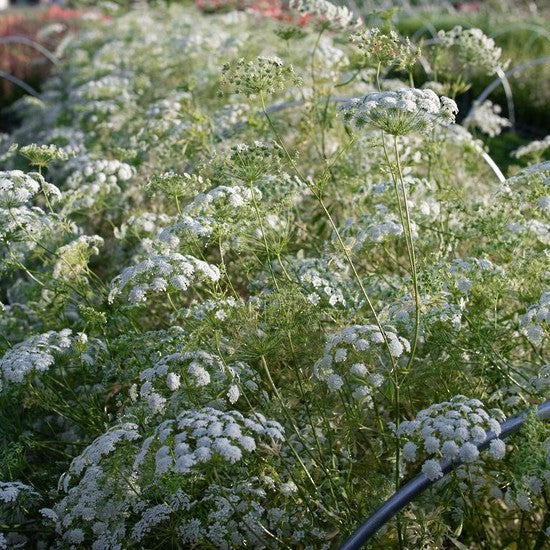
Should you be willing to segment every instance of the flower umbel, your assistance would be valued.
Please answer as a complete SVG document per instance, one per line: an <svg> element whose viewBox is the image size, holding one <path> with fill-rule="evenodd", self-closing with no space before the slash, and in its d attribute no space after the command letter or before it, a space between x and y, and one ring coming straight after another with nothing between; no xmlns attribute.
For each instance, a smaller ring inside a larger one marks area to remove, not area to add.
<svg viewBox="0 0 550 550"><path fill-rule="evenodd" d="M444 96L440 98L432 91L428 89L424 90L413 88L403 88L394 91L369 93L365 97L352 99L339 106L345 120L348 124L352 122L360 129L368 125L378 128L389 134L396 135L404 135L414 132L428 133L436 124L450 124L454 122L458 109L454 101Z"/></svg>

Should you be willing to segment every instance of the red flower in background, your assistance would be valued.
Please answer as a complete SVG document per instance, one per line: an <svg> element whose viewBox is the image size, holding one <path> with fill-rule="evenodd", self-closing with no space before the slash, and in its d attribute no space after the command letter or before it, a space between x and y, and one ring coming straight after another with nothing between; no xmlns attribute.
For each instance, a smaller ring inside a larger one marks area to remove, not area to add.
<svg viewBox="0 0 550 550"><path fill-rule="evenodd" d="M235 9L252 12L262 16L290 23L294 23L300 26L304 26L311 17L310 15L306 14L297 17L290 13L288 9L281 0L194 0L197 7L206 13L211 13L229 11Z"/></svg>
<svg viewBox="0 0 550 550"><path fill-rule="evenodd" d="M66 9L54 5L44 10L38 9L29 10L19 13L9 13L0 15L0 39L12 36L22 36L37 42L52 52L68 31L78 27L78 19L83 14L80 10ZM38 51L27 45L12 42L0 44L0 70L10 74L24 81L38 82L44 79L51 67L51 63ZM20 91L9 81L2 79L0 83L0 103L9 103ZM43 37L39 35L40 31L49 25L60 22L64 28Z"/></svg>

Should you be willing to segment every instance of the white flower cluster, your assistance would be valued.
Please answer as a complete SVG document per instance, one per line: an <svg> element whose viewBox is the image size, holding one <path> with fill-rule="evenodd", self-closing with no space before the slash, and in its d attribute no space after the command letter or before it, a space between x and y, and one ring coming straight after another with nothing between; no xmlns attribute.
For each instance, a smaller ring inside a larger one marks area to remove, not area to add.
<svg viewBox="0 0 550 550"><path fill-rule="evenodd" d="M21 495L39 497L40 495L30 486L17 481L15 482L0 482L0 503L14 505Z"/></svg>
<svg viewBox="0 0 550 550"><path fill-rule="evenodd" d="M353 13L347 6L338 6L326 0L291 0L290 4L290 8L295 10L304 16L309 16L318 24L323 27L329 28L333 30L339 30L359 25L362 21L356 18Z"/></svg>
<svg viewBox="0 0 550 550"><path fill-rule="evenodd" d="M55 253L57 260L53 269L53 279L70 279L77 278L86 270L88 262L91 256L99 254L99 247L103 246L104 242L103 238L96 235L89 236L87 235L82 235L71 242L57 249Z"/></svg>
<svg viewBox="0 0 550 550"><path fill-rule="evenodd" d="M504 276L505 272L501 267L494 264L489 259L470 257L468 258L459 258L452 260L450 266L447 271L452 277L452 281L449 288L444 289L451 291L456 289L461 294L468 295L473 285L482 281L487 277L492 276Z"/></svg>
<svg viewBox="0 0 550 550"><path fill-rule="evenodd" d="M370 93L361 98L354 98L338 106L346 122L353 122L357 128L362 128L367 125L371 125L393 135L403 135L413 132L427 132L439 124L453 124L458 109L454 101L444 96L440 98L430 89L402 88L392 91Z"/></svg>
<svg viewBox="0 0 550 550"><path fill-rule="evenodd" d="M531 306L521 318L521 331L533 345L539 347L546 341L550 330L550 290L542 293L541 297L538 303Z"/></svg>
<svg viewBox="0 0 550 550"><path fill-rule="evenodd" d="M541 220L531 219L521 222L511 222L507 224L506 229L512 234L525 237L532 242L534 238L547 247L550 243L550 224L539 221Z"/></svg>
<svg viewBox="0 0 550 550"><path fill-rule="evenodd" d="M65 329L58 332L50 331L36 336L32 336L10 348L0 360L0 392L7 383L22 383L26 376L31 373L37 373L46 371L55 363L56 357L68 353L73 343L74 338L70 329ZM85 335L80 334L75 337L82 339Z"/></svg>
<svg viewBox="0 0 550 550"><path fill-rule="evenodd" d="M416 48L412 46L408 37L405 38L400 36L393 30L388 33L377 27L363 29L351 37L352 42L356 43L364 59L370 66L375 67L380 63L383 66L393 66L399 69L407 70L413 66L417 56Z"/></svg>
<svg viewBox="0 0 550 550"><path fill-rule="evenodd" d="M156 140L168 140L172 143L176 143L183 138L192 126L189 107L191 96L188 92L171 92L167 97L156 102L149 106L145 114L146 120L146 131L148 136Z"/></svg>
<svg viewBox="0 0 550 550"><path fill-rule="evenodd" d="M550 440L545 441L543 451L543 455L534 468L530 466L531 471L515 480L507 490L504 495L504 501L511 510L518 509L524 512L533 512L533 499L541 496L550 485Z"/></svg>
<svg viewBox="0 0 550 550"><path fill-rule="evenodd" d="M357 220L348 220L341 233L346 237L346 243L356 251L364 250L367 246L369 250L373 243L380 243L395 237L400 237L403 233L403 227L397 214L391 211L389 207L385 204L380 203L374 205L368 213L362 216ZM411 230L413 239L418 236L418 230L415 222L411 219Z"/></svg>
<svg viewBox="0 0 550 550"><path fill-rule="evenodd" d="M69 489L66 496L56 503L53 509L45 508L41 510L41 514L48 520L55 524L56 532L65 543L72 544L82 544L86 538L85 531L79 525L89 526L91 533L88 537L95 541L89 546L94 550L100 550L109 548L121 548L126 538L126 529L120 518L131 510L130 503L136 498L131 489L120 482L116 475L111 472L106 472L98 465L91 465L85 469L84 474L77 484Z"/></svg>
<svg viewBox="0 0 550 550"><path fill-rule="evenodd" d="M284 441L284 429L277 421L267 419L259 413L255 413L248 417L243 416L240 412L233 410L226 412L207 407L198 410L192 409L184 411L174 420L168 420L161 423L152 435L145 440L140 451L136 457L133 468L137 471L141 469L149 454L154 449L155 476L160 476L169 472L186 474L217 458L221 459L228 464L233 464L241 460L244 452L250 453L256 450L258 440L268 443Z"/></svg>
<svg viewBox="0 0 550 550"><path fill-rule="evenodd" d="M253 61L247 61L242 58L233 63L228 63L223 66L222 71L223 80L228 84L232 85L234 93L243 94L247 96L253 96L262 93L274 93L299 82L291 65L286 65L278 56L259 56Z"/></svg>
<svg viewBox="0 0 550 550"><path fill-rule="evenodd" d="M441 44L449 48L456 47L458 53L458 57L462 63L475 69L480 69L490 75L495 73L499 70L504 70L509 62L501 62L502 49L495 46L494 40L488 37L478 28L464 29L460 26L456 26L451 31L439 31L437 37Z"/></svg>
<svg viewBox="0 0 550 550"><path fill-rule="evenodd" d="M74 101L79 102L83 102L112 100L123 101L130 98L129 92L132 88L133 80L128 76L107 75L97 80L91 80L72 91Z"/></svg>
<svg viewBox="0 0 550 550"><path fill-rule="evenodd" d="M180 239L190 235L207 241L213 235L223 237L227 237L239 232L250 222L250 216L247 216L247 208L252 215L251 205L254 198L257 202L261 200L261 192L256 189L251 189L240 186L219 186L207 192L197 195L193 201L183 209L182 213L176 218L174 223L163 229L159 236L161 240L168 243L171 248L176 248L180 243Z"/></svg>
<svg viewBox="0 0 550 550"><path fill-rule="evenodd" d="M181 316L186 319L192 319L198 321L202 321L208 318L212 318L218 321L224 321L229 316L231 311L244 305L244 302L233 297L220 300L214 299L209 299L203 300L186 308L181 311Z"/></svg>
<svg viewBox="0 0 550 550"><path fill-rule="evenodd" d="M517 148L512 154L514 157L519 158L530 155L539 155L543 154L546 150L550 148L550 135L547 135L544 139L540 140L536 140L531 142L527 145Z"/></svg>
<svg viewBox="0 0 550 550"><path fill-rule="evenodd" d="M121 183L129 181L135 173L135 169L126 163L115 160L93 160L86 154L68 161L63 171L67 173L66 184L69 203L71 209L89 209L102 201L107 196L111 194L117 195L122 193Z"/></svg>
<svg viewBox="0 0 550 550"><path fill-rule="evenodd" d="M37 173L26 174L18 170L0 171L0 259L23 259L29 252L37 247L40 240L44 238L45 234L56 227L57 218L53 215L46 214L42 208L33 205L33 201L38 198L38 194L43 194L50 204L56 202L62 195L57 187L48 183ZM0 272L9 266L2 261L0 265Z"/></svg>
<svg viewBox="0 0 550 550"><path fill-rule="evenodd" d="M349 267L336 257L322 256L318 258L296 258L290 265L288 270L295 273L301 287L309 302L315 305L319 305L328 304L333 307L338 306L346 306L348 303L345 281Z"/></svg>
<svg viewBox="0 0 550 550"><path fill-rule="evenodd" d="M405 352L410 352L410 343L391 330L385 328L383 334L377 325L353 325L343 329L329 337L325 346L323 357L315 363L313 369L315 377L326 384L330 392L339 391L346 383L352 390L354 398L371 406L373 389L382 385L385 379L386 373L381 373L376 365L378 359L386 348L386 339L389 352L393 358L397 359Z"/></svg>
<svg viewBox="0 0 550 550"><path fill-rule="evenodd" d="M113 279L109 296L109 302L112 303L117 296L121 294L129 287L128 300L131 304L138 304L147 300L148 295L172 290L181 291L187 290L191 284L199 282L204 279L214 282L218 281L220 277L219 269L215 266L191 256L187 256L176 253L153 255L136 265L125 268L122 273Z"/></svg>
<svg viewBox="0 0 550 550"><path fill-rule="evenodd" d="M0 171L0 209L16 209L30 203L38 194L42 192L51 200L57 200L61 195L59 189L52 184L45 182L42 176L37 173L28 174L18 170Z"/></svg>
<svg viewBox="0 0 550 550"><path fill-rule="evenodd" d="M270 476L252 476L246 481L232 484L228 487L216 483L209 486L203 497L193 503L193 507L209 510L208 517L214 521L206 521L197 513L193 519L185 520L179 528L183 544L201 546L207 541L216 548L241 548L249 545L254 548L269 548L274 550L280 547L281 540L303 545L306 533L313 537L314 543L303 547L309 550L315 548L326 550L331 546L327 543L323 543L327 536L325 532L313 526L303 507L294 505L292 514L284 505L286 500L292 498L291 493L297 490L293 482L279 484Z"/></svg>
<svg viewBox="0 0 550 550"><path fill-rule="evenodd" d="M146 119L155 118L160 120L175 119L179 118L186 105L192 100L192 95L188 92L173 91L164 98L151 104L146 111Z"/></svg>
<svg viewBox="0 0 550 550"><path fill-rule="evenodd" d="M137 425L133 423L122 423L111 428L94 440L80 455L73 459L68 471L62 478L64 490L67 491L73 475L80 476L85 469L98 466L105 456L115 451L118 444L124 441L133 441L141 437Z"/></svg>
<svg viewBox="0 0 550 550"><path fill-rule="evenodd" d="M504 419L504 414L498 409L486 410L482 402L477 399L469 399L459 394L448 401L432 405L419 412L414 420L401 422L397 431L398 435L409 440L403 446L403 457L406 462L417 462L419 455L431 457L423 462L422 471L431 481L443 476L439 459L459 460L465 463L471 463L481 459L476 445L485 442L490 432L497 438L490 440L489 454L496 460L502 459L505 453L505 443L497 437L501 431L500 424Z"/></svg>
<svg viewBox="0 0 550 550"><path fill-rule="evenodd" d="M242 363L225 364L220 358L205 351L192 351L184 353L174 353L161 358L154 366L141 372L140 377L142 384L140 391L140 396L147 401L149 409L154 413L163 412L166 408L168 397L173 396L176 401L175 406L180 408L191 403L206 403L214 400L222 394L230 404L234 404L240 397L239 384L247 379L252 375L249 367Z"/></svg>
<svg viewBox="0 0 550 550"><path fill-rule="evenodd" d="M491 101L487 100L480 104L474 104L470 112L463 122L464 126L468 127L472 126L491 137L494 137L500 134L504 128L511 126L511 122L500 115L502 109L500 105L494 104Z"/></svg>
<svg viewBox="0 0 550 550"><path fill-rule="evenodd" d="M421 327L420 334L422 335L427 327L433 328L437 324L443 324L450 329L455 330L459 330L462 325L462 317L463 303L458 304L453 303L451 294L443 289L442 291L431 295L425 295L421 296ZM381 313L380 317L389 323L401 327L409 333L414 329L415 319L415 305L413 300L410 296L406 296L387 305Z"/></svg>

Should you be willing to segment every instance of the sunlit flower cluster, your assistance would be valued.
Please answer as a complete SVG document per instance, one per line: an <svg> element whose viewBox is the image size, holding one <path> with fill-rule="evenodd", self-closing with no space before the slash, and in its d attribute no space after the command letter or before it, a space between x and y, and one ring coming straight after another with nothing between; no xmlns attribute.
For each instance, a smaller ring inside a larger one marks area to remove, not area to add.
<svg viewBox="0 0 550 550"><path fill-rule="evenodd" d="M248 9L203 15L180 2L147 2L86 23L68 42L38 98L23 98L13 106L19 122L10 134L0 134L0 472L0 548L267 548L332 549L338 547L370 513L418 473L434 485L376 535L378 546L411 548L496 547L529 537L542 542L548 487L548 426L529 412L522 429L505 439L500 422L547 398L550 386L549 325L550 162L544 162L546 139L521 148L513 165L500 167L465 125L493 134L508 126L494 104L484 103L455 125L456 103L467 104L474 74L502 69L498 46L478 31L456 29L426 42L421 56L415 39L393 33L394 12L376 12L361 31L350 8L319 0L296 0L273 20ZM414 89L420 63L429 82Z"/></svg>
<svg viewBox="0 0 550 550"><path fill-rule="evenodd" d="M175 253L152 256L136 265L125 268L111 283L111 290L109 294L109 301L113 301L119 295L128 290L128 301L132 304L138 304L147 300L150 295L172 291L178 292L185 291L195 282L200 282L204 279L214 282L218 280L220 276L219 269L215 266L193 257Z"/></svg>
<svg viewBox="0 0 550 550"><path fill-rule="evenodd" d="M432 91L428 89L422 90L414 88L403 88L398 90L386 92L372 92L361 98L355 98L344 103L339 107L345 122L354 124L359 130L369 125L394 135L405 135L412 132L427 132L437 124L449 124L454 122L454 117L458 110L455 102L447 97L439 97Z"/></svg>

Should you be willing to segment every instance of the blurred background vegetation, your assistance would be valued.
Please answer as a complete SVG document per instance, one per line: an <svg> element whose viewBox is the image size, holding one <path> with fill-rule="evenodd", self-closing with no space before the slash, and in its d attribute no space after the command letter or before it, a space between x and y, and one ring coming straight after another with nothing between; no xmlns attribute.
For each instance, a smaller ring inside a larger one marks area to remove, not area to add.
<svg viewBox="0 0 550 550"><path fill-rule="evenodd" d="M390 24L401 34L409 37L422 46L422 42L433 38L439 30L448 30L458 25L468 28L478 27L503 49L503 57L511 60L509 70L537 59L540 63L515 73L509 77L514 109L514 127L493 138L480 135L498 164L505 169L510 162L509 153L521 145L546 136L550 127L550 9L550 2L543 0L430 1L426 0L334 0L335 3L345 4L362 16L368 25ZM36 50L24 44L2 42L4 38L10 36L23 36L39 43L58 56L66 36L88 23L90 9L101 14L102 18L107 19L142 2L129 0L112 0L101 2L86 0L67 0L30 7L28 0L0 12L0 70L19 78L38 91L52 68L52 63ZM232 9L254 9L272 14L274 6L285 8L285 1L275 0L196 0L197 7L207 12ZM0 131L7 131L17 123L17 113L9 107L26 92L3 78L0 82ZM473 102L491 82L491 78L475 75L471 87L457 98L462 113L466 114ZM502 85L498 85L489 97L492 102L501 105L503 116L509 116L507 99ZM419 66L415 75L415 85L420 85L428 78ZM174 2L191 3L191 0L170 0Z"/></svg>

